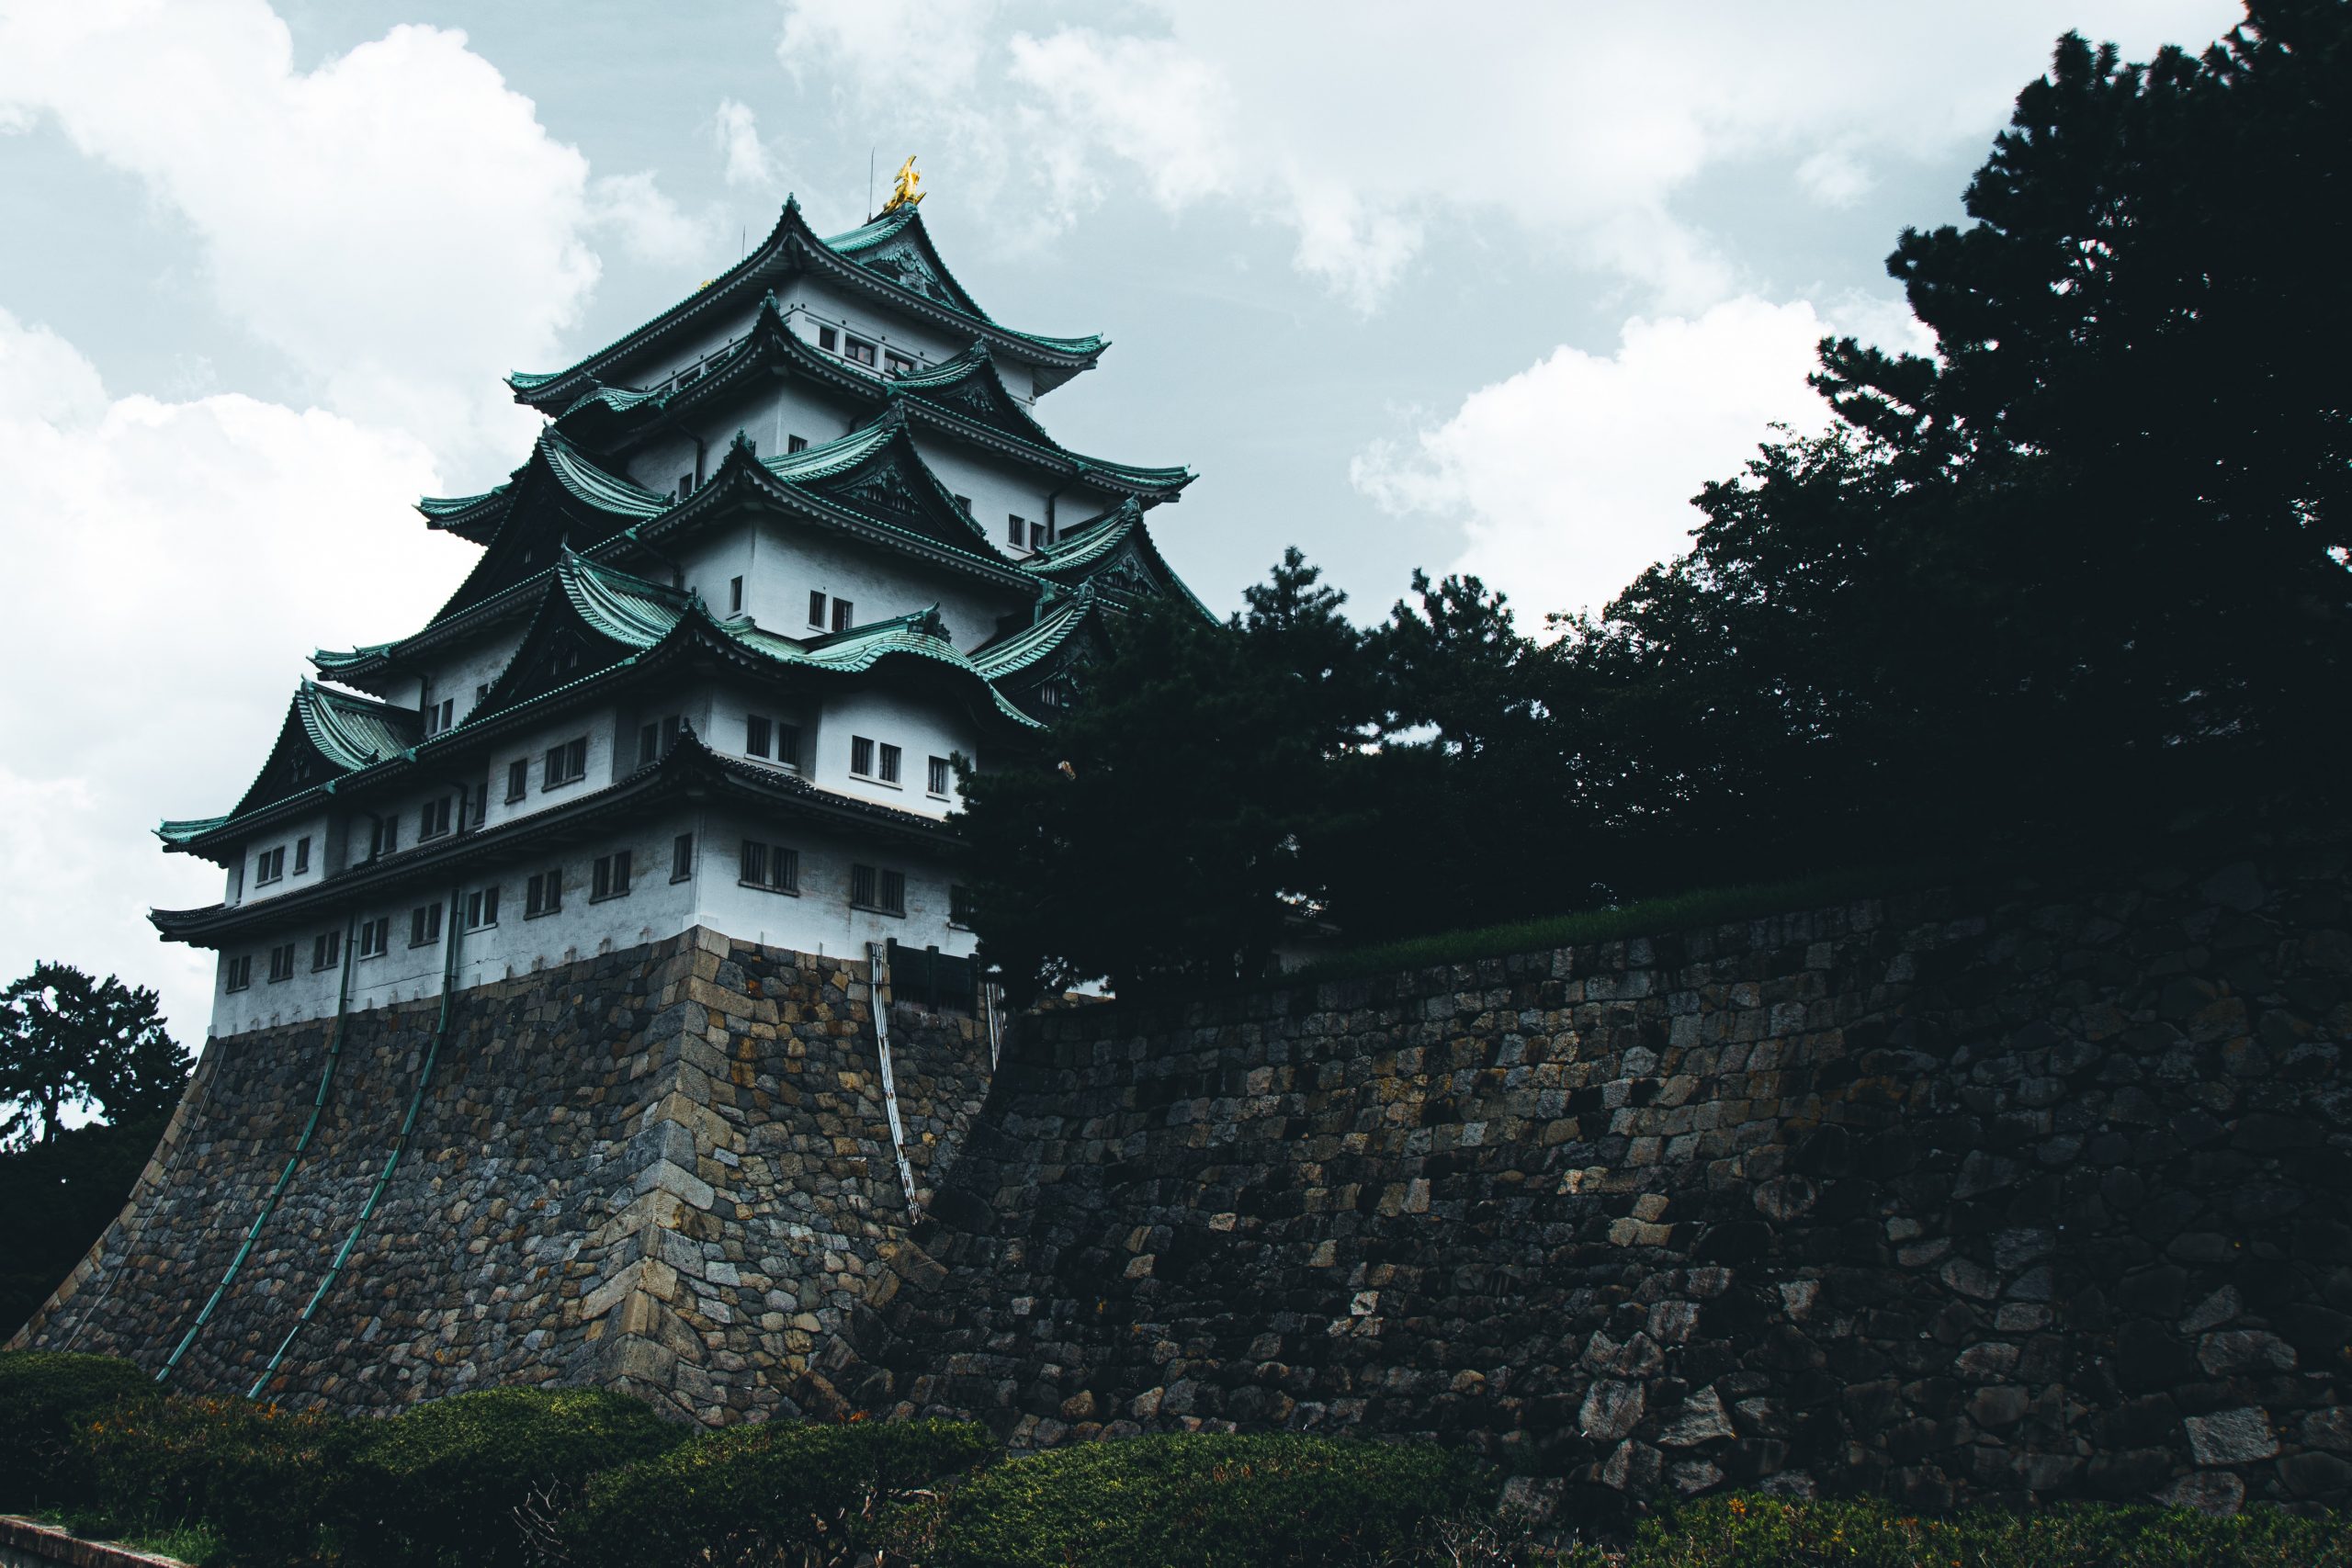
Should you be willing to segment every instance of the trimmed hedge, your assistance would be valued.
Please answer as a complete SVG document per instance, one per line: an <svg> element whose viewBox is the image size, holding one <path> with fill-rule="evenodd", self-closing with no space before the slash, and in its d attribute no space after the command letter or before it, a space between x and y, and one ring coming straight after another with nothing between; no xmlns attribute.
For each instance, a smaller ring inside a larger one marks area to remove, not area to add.
<svg viewBox="0 0 2352 1568"><path fill-rule="evenodd" d="M130 1361L105 1356L37 1351L0 1352L0 1508L76 1507L95 1501L94 1480L73 1438L83 1424L118 1404L151 1403L158 1397L150 1376Z"/></svg>
<svg viewBox="0 0 2352 1568"><path fill-rule="evenodd" d="M692 1429L664 1419L642 1400L594 1389L514 1388L488 1389L425 1404L394 1417L374 1423L352 1460L335 1519L346 1560L355 1564L476 1565L518 1568L528 1559L528 1544L517 1510L557 1507L595 1473L661 1455L687 1439Z"/></svg>
<svg viewBox="0 0 2352 1568"><path fill-rule="evenodd" d="M1797 1501L1758 1495L1735 1495L1690 1504L1643 1522L1624 1560L1624 1568L1802 1568L1835 1563L1843 1568L1937 1568L1951 1562L1969 1568L2352 1568L2352 1532L2340 1517L2305 1518L2259 1506L2230 1517L2149 1506L2058 1506L2029 1513L1975 1508L1945 1517L1917 1517L1883 1501Z"/></svg>
<svg viewBox="0 0 2352 1568"><path fill-rule="evenodd" d="M238 1397L174 1397L149 1404L119 1405L83 1427L76 1443L92 1466L97 1508L115 1528L150 1534L182 1525L209 1524L220 1533L240 1568L261 1568L313 1561L322 1549L322 1529L329 1524L367 1423L282 1408Z"/></svg>
<svg viewBox="0 0 2352 1568"><path fill-rule="evenodd" d="M560 1542L574 1568L664 1568L743 1562L847 1562L849 1552L881 1542L908 1504L919 1501L924 1488L993 1457L997 1446L985 1429L974 1424L933 1420L832 1426L748 1425L701 1434L656 1458L605 1474L590 1484L585 1499L558 1522Z"/></svg>
<svg viewBox="0 0 2352 1568"><path fill-rule="evenodd" d="M1297 1437L1177 1435L1079 1445L1012 1461L978 1476L953 1494L937 1535L937 1562L956 1568L1326 1568L1417 1559L1437 1551L1440 1525L1467 1516L1492 1515L1500 1479L1459 1453L1432 1447Z"/></svg>

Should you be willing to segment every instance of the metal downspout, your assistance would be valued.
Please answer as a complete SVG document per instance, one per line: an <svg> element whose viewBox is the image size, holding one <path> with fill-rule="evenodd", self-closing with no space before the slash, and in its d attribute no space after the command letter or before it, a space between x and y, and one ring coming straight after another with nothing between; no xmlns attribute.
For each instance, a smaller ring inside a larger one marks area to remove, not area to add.
<svg viewBox="0 0 2352 1568"><path fill-rule="evenodd" d="M880 1081L894 1157L910 1223L921 1216L914 1179L905 1150L905 1142L894 1079L888 1028L888 1007L882 994L890 982L885 944L868 942L869 988L880 1067Z"/></svg>
<svg viewBox="0 0 2352 1568"><path fill-rule="evenodd" d="M419 1070L416 1086L391 1150L357 1218L311 1297L248 1392L248 1398L258 1398L289 1348L338 1280L406 1150L448 1027L461 933L460 886L453 884L448 903L448 922L445 930L445 957L440 1004L435 1031Z"/></svg>
<svg viewBox="0 0 2352 1568"><path fill-rule="evenodd" d="M339 1060L348 1009L355 915L347 915L344 937L336 1012L330 1029L327 1048L310 1115L295 1146L221 1279L154 1379L159 1384L167 1382L234 1282L306 1154L320 1122Z"/></svg>

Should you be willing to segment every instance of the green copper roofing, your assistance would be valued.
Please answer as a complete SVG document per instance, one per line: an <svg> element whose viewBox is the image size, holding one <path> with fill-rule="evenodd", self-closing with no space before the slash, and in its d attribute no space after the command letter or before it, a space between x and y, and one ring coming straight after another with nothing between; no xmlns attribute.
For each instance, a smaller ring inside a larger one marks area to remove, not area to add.
<svg viewBox="0 0 2352 1568"><path fill-rule="evenodd" d="M601 635L626 646L641 649L656 644L673 628L691 603L689 596L675 590L590 560L566 548L556 568L559 583L582 620Z"/></svg>
<svg viewBox="0 0 2352 1568"><path fill-rule="evenodd" d="M332 674L347 671L383 657L398 646L397 641L358 647L347 651L318 650L311 655L311 662L322 673Z"/></svg>
<svg viewBox="0 0 2352 1568"><path fill-rule="evenodd" d="M401 715L413 724L416 716L409 710L334 691L305 680L298 689L294 706L311 742L329 761L346 773L398 753L409 745Z"/></svg>
<svg viewBox="0 0 2352 1568"><path fill-rule="evenodd" d="M440 519L467 512L507 491L511 485L511 481L495 486L492 490L472 496L450 498L424 497L416 502L416 509L429 518Z"/></svg>
<svg viewBox="0 0 2352 1568"><path fill-rule="evenodd" d="M990 682L1022 672L1048 659L1080 626L1095 608L1096 601L1091 590L1083 588L1041 616L1033 625L972 654L971 662Z"/></svg>
<svg viewBox="0 0 2352 1568"><path fill-rule="evenodd" d="M555 476L572 495L589 505L612 515L641 519L654 516L673 503L668 499L600 468L551 427L541 432L538 447Z"/></svg>
<svg viewBox="0 0 2352 1568"><path fill-rule="evenodd" d="M193 819L164 819L154 831L168 844L183 845L219 828L232 819L230 816L223 815L206 818Z"/></svg>
<svg viewBox="0 0 2352 1568"><path fill-rule="evenodd" d="M1108 513L1063 533L1059 538L1020 562L1021 570L1046 581L1072 586L1094 581L1097 572L1110 566L1129 544L1148 565L1151 574L1162 580L1206 618L1217 619L1165 561L1151 536L1140 504L1131 497Z"/></svg>
<svg viewBox="0 0 2352 1568"><path fill-rule="evenodd" d="M976 341L961 352L933 367L894 378L882 385L891 399L914 399L953 418L979 419L994 429L1076 468L1081 475L1093 474L1124 485L1173 494L1195 478L1185 466L1154 467L1122 464L1091 457L1066 447L1054 439L1005 386L984 341Z"/></svg>
<svg viewBox="0 0 2352 1568"><path fill-rule="evenodd" d="M1062 338L1006 328L983 313L946 271L914 210L905 209L828 243L808 228L795 200L789 198L763 244L712 281L650 321L559 372L509 374L507 383L520 399L565 384L621 355L649 348L671 328L712 311L741 310L747 287L801 270L803 256L818 260L828 276L859 278L892 296L972 322L1013 351L1035 350L1041 368L1058 368L1062 378L1081 369L1109 345L1101 333Z"/></svg>
<svg viewBox="0 0 2352 1568"><path fill-rule="evenodd" d="M743 617L715 623L718 628L739 644L784 663L848 673L865 673L885 659L896 656L919 658L971 676L987 688L998 711L1033 731L1046 728L1010 704L969 658L954 647L935 606L812 639L797 639L765 631Z"/></svg>

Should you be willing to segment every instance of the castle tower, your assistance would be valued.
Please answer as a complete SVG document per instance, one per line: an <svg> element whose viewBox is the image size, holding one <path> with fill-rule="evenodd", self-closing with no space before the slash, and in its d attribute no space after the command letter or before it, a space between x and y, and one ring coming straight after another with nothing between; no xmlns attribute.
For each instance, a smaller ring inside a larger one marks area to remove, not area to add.
<svg viewBox="0 0 2352 1568"><path fill-rule="evenodd" d="M1038 399L1099 361L1105 339L1046 337L998 325L955 279L905 196L864 227L823 240L790 200L759 248L683 301L565 370L509 377L515 397L549 421L509 481L482 495L420 502L427 525L481 551L470 570L427 625L391 643L316 654L253 785L224 815L161 825L166 849L211 860L226 874L220 903L152 916L164 936L220 953L212 1032L218 1037L469 987L703 928L774 948L861 958L873 942L966 956L973 945L947 818L957 804L954 757L985 767L1037 742L1095 645L1097 617L1148 593L1189 594L1152 545L1146 512L1180 497L1191 473L1103 461L1062 447L1035 418Z"/></svg>

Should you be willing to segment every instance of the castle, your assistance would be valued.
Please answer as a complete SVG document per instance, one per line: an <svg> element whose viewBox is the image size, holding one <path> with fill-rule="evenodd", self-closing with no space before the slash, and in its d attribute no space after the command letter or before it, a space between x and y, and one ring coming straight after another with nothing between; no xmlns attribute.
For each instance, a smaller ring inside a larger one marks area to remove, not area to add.
<svg viewBox="0 0 2352 1568"><path fill-rule="evenodd" d="M162 824L164 845L224 869L220 903L152 915L164 937L220 951L211 1032L223 1035L453 991L702 928L780 949L856 958L895 943L967 987L973 938L947 819L957 803L957 760L985 767L1039 739L1100 642L1101 617L1151 594L1190 595L1155 547L1145 513L1181 496L1191 472L1109 462L1062 447L1035 419L1036 400L1100 360L1103 337L1046 337L999 325L950 274L924 227L910 167L882 213L849 233L820 239L792 199L760 246L684 300L565 370L508 378L516 400L549 417L526 461L487 494L420 502L428 526L481 548L472 570L426 626L392 642L316 654L253 785L225 815Z"/></svg>

